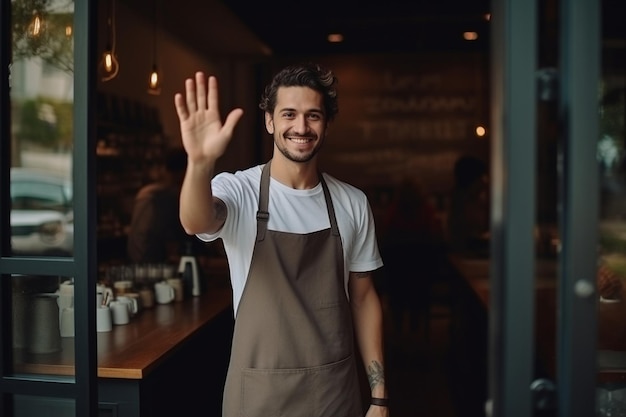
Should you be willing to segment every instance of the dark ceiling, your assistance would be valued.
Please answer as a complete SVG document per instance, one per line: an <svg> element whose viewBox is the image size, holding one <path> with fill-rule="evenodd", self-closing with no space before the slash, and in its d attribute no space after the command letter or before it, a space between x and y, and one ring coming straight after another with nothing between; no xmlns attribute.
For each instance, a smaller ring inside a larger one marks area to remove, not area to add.
<svg viewBox="0 0 626 417"><path fill-rule="evenodd" d="M412 52L420 50L454 50L472 48L488 48L488 22L484 19L489 10L490 0L390 0L371 2L360 2L344 0L318 0L314 2L297 2L293 0L273 0L259 1L239 0L221 0L224 4L246 24L277 55L303 55L345 53ZM342 44L331 44L326 39L329 32L341 32L345 36ZM463 40L464 31L476 31L480 36L474 43Z"/></svg>
<svg viewBox="0 0 626 417"><path fill-rule="evenodd" d="M318 0L308 3L295 0L132 0L127 3L141 16L152 17L144 11L153 9L152 2L159 1L163 9L161 21L166 30L200 52L208 54L221 53L238 55L270 53L274 56L413 52L428 51L465 51L478 50L488 52L490 47L490 23L486 18L490 11L491 0L372 0L361 2L350 0ZM613 44L626 45L626 25L624 25L623 0L602 0L602 23L604 39ZM554 49L551 45L556 45L559 0L538 0L540 35L540 48L546 53L554 55ZM344 36L344 43L328 43L327 35L332 32L341 32ZM463 32L476 31L479 39L473 41L463 40Z"/></svg>

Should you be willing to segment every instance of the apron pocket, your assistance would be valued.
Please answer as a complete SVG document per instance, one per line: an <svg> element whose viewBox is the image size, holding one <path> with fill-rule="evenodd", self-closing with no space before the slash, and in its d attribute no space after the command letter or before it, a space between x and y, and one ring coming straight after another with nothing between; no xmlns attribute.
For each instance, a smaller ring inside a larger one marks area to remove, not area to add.
<svg viewBox="0 0 626 417"><path fill-rule="evenodd" d="M269 369L247 368L242 371L242 417L355 417L363 415L360 409L360 394L354 360L351 356L337 362L315 367L284 369Z"/></svg>

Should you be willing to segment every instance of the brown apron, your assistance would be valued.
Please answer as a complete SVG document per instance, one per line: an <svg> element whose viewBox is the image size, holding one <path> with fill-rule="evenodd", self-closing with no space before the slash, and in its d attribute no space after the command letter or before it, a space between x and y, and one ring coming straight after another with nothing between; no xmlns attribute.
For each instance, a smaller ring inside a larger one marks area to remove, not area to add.
<svg viewBox="0 0 626 417"><path fill-rule="evenodd" d="M330 195L324 179L320 176L332 228L306 234L297 234L267 230L270 172L270 161L264 167L261 180L256 242L246 285L237 311L229 369L225 385L223 411L223 417L355 417L363 415L354 351L351 312L344 288L344 271L342 246Z"/></svg>

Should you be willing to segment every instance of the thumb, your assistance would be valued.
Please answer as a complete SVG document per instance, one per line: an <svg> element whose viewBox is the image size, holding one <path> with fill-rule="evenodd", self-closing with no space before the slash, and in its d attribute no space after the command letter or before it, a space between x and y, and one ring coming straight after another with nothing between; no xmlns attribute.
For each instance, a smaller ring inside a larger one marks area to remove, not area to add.
<svg viewBox="0 0 626 417"><path fill-rule="evenodd" d="M241 118L243 114L243 109L238 108L231 111L228 115L223 125L223 131L231 136L234 130L234 129Z"/></svg>

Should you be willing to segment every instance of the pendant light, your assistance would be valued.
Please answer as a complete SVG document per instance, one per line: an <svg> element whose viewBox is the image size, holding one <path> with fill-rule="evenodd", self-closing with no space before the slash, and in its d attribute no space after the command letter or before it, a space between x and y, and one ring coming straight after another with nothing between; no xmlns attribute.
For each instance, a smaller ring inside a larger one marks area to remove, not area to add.
<svg viewBox="0 0 626 417"><path fill-rule="evenodd" d="M42 14L34 10L32 19L28 27L28 33L31 37L36 38L40 36L44 32L45 22Z"/></svg>
<svg viewBox="0 0 626 417"><path fill-rule="evenodd" d="M109 12L107 18L107 42L99 67L100 78L104 82L109 81L116 77L119 71L119 65L116 54L116 38L115 15L115 0L109 0Z"/></svg>
<svg viewBox="0 0 626 417"><path fill-rule="evenodd" d="M161 91L161 78L160 74L158 70L157 61L157 33L158 35L157 26L157 0L153 0L153 59L151 71L149 76L148 85L148 93L154 95L159 95Z"/></svg>

